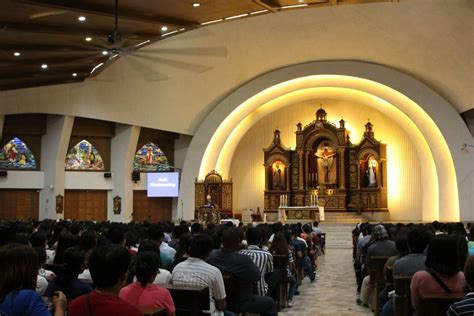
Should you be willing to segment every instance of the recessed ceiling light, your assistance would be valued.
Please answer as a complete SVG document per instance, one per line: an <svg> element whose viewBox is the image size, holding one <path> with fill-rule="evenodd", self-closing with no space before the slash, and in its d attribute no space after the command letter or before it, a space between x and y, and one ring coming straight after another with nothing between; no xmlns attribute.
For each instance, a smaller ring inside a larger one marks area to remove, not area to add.
<svg viewBox="0 0 474 316"><path fill-rule="evenodd" d="M198 3L193 3L193 5L192 3L193 7L198 7L202 4Z"/></svg>
<svg viewBox="0 0 474 316"><path fill-rule="evenodd" d="M92 39L91 37L87 37L86 36L85 41L89 42L93 40Z"/></svg>
<svg viewBox="0 0 474 316"><path fill-rule="evenodd" d="M102 50L102 55L108 55L108 51L104 50L103 52Z"/></svg>
<svg viewBox="0 0 474 316"><path fill-rule="evenodd" d="M298 0L299 3L304 3L306 1L304 0Z"/></svg>
<svg viewBox="0 0 474 316"><path fill-rule="evenodd" d="M73 78L74 77L77 77L77 73L72 73Z"/></svg>
<svg viewBox="0 0 474 316"><path fill-rule="evenodd" d="M14 52L13 55L17 57L21 55L21 53L19 52Z"/></svg>
<svg viewBox="0 0 474 316"><path fill-rule="evenodd" d="M165 32L168 30L168 27L166 26L162 26L161 29L164 33Z"/></svg>
<svg viewBox="0 0 474 316"><path fill-rule="evenodd" d="M84 16L79 16L78 18L79 22L80 20L81 22L86 21L86 17Z"/></svg>
<svg viewBox="0 0 474 316"><path fill-rule="evenodd" d="M41 67L43 69L47 69L48 67L48 65L46 64L42 64Z"/></svg>

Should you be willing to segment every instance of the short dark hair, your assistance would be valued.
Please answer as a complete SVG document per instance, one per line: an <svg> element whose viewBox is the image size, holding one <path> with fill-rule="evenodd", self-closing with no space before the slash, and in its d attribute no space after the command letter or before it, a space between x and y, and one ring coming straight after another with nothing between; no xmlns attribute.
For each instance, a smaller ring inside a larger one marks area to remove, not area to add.
<svg viewBox="0 0 474 316"><path fill-rule="evenodd" d="M262 235L260 229L252 227L251 227L247 230L246 237L248 245L260 245L262 241Z"/></svg>
<svg viewBox="0 0 474 316"><path fill-rule="evenodd" d="M211 237L209 235L205 234L197 234L191 241L191 243L189 249L189 255L196 258L205 259L209 254L213 248L213 241Z"/></svg>
<svg viewBox="0 0 474 316"><path fill-rule="evenodd" d="M29 243L30 243L32 247L45 247L47 239L47 233L41 230L38 230L30 235L29 239Z"/></svg>
<svg viewBox="0 0 474 316"><path fill-rule="evenodd" d="M47 255L45 247L44 246L42 247L33 247L33 248L36 252L38 256L38 262L40 269L42 266L42 265L46 263L47 259Z"/></svg>
<svg viewBox="0 0 474 316"><path fill-rule="evenodd" d="M155 224L153 224L149 226L148 231L148 238L155 241L159 241L163 239L164 237L164 231L161 225Z"/></svg>
<svg viewBox="0 0 474 316"><path fill-rule="evenodd" d="M229 228L224 229L222 233L221 241L223 248L227 249L236 250L239 248L240 239L238 230L237 229L232 227L227 227Z"/></svg>
<svg viewBox="0 0 474 316"><path fill-rule="evenodd" d="M23 289L28 289L35 290L38 270L38 257L36 251L29 246L17 244L10 244L3 247L0 251L0 302L8 293Z"/></svg>
<svg viewBox="0 0 474 316"><path fill-rule="evenodd" d="M203 228L201 224L199 223L193 223L191 226L191 233L194 234L198 234L202 232Z"/></svg>
<svg viewBox="0 0 474 316"><path fill-rule="evenodd" d="M125 238L125 229L120 225L113 225L108 234L108 238L112 243L117 244L122 244Z"/></svg>
<svg viewBox="0 0 474 316"><path fill-rule="evenodd" d="M84 270L85 262L85 253L80 248L76 247L73 247L66 249L63 255L63 263L65 271L69 274L80 274Z"/></svg>
<svg viewBox="0 0 474 316"><path fill-rule="evenodd" d="M152 251L143 251L138 253L136 258L135 267L135 274L138 281L143 286L147 286L150 277L159 272L160 260L159 256L156 252Z"/></svg>
<svg viewBox="0 0 474 316"><path fill-rule="evenodd" d="M99 288L110 288L116 285L120 278L124 277L128 270L130 262L130 256L128 250L122 246L114 245L107 245L105 246L97 247L92 253L89 259L89 267L90 273L96 287Z"/></svg>
<svg viewBox="0 0 474 316"><path fill-rule="evenodd" d="M436 235L431 241L428 246L427 255L425 264L427 268L430 268L441 274L444 274L448 276L453 276L459 271L458 262L457 244L456 239L451 236L445 235Z"/></svg>
<svg viewBox="0 0 474 316"><path fill-rule="evenodd" d="M408 246L411 253L423 253L427 246L429 242L429 236L427 232L419 228L414 228L409 231L407 238Z"/></svg>

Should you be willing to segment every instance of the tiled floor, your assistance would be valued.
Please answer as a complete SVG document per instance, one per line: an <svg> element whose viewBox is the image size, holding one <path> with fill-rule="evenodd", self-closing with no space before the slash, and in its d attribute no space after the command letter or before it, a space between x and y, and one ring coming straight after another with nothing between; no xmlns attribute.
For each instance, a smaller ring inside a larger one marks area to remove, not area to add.
<svg viewBox="0 0 474 316"><path fill-rule="evenodd" d="M353 267L352 266L352 249L326 249L326 254L318 258L318 272L320 275L320 279L313 283L309 283L309 279L305 278L300 289L301 295L295 297L295 306L291 308L285 308L279 315L330 316L352 316L373 315L369 309L356 305L356 287Z"/></svg>

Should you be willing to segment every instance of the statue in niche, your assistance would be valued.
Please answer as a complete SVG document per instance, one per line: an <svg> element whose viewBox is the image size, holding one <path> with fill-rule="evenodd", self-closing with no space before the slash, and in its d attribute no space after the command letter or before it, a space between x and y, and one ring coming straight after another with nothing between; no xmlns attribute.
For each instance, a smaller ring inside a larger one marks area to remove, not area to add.
<svg viewBox="0 0 474 316"><path fill-rule="evenodd" d="M336 152L326 142L319 145L317 150L315 154L316 158L317 170L318 184L332 184L335 180L335 176L331 176L332 171L334 164Z"/></svg>
<svg viewBox="0 0 474 316"><path fill-rule="evenodd" d="M273 189L283 189L282 180L282 172L279 161L274 165L273 178Z"/></svg>
<svg viewBox="0 0 474 316"><path fill-rule="evenodd" d="M375 158L371 156L372 157L369 157L366 171L367 181L368 184L367 187L376 187L377 185L376 176L377 162Z"/></svg>

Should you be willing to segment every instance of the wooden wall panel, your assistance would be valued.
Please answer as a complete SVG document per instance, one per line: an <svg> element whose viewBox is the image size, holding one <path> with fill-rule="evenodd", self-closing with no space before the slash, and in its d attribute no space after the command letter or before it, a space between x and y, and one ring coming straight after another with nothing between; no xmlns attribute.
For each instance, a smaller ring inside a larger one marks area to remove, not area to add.
<svg viewBox="0 0 474 316"><path fill-rule="evenodd" d="M172 217L172 198L147 198L147 191L134 191L133 200L133 220L141 222L145 221L156 222L160 222L171 221Z"/></svg>
<svg viewBox="0 0 474 316"><path fill-rule="evenodd" d="M30 219L37 219L39 214L39 192L36 190L22 190L6 189L2 189L0 192L0 219L8 219L10 220L21 219L25 220Z"/></svg>
<svg viewBox="0 0 474 316"><path fill-rule="evenodd" d="M295 132L296 124L300 121L304 126L315 119L315 113L321 103L328 114L328 121L336 124L343 117L346 122L346 127L351 133L351 140L355 143L359 143L364 131L364 126L369 118L374 126L375 138L387 144L387 168L388 206L392 220L398 220L417 221L421 220L422 200L423 192L421 174L422 163L418 157L417 150L408 134L388 116L370 107L345 101L321 99L297 103L272 113L263 118L248 130L235 150L230 169L229 176L233 181L233 207L234 213L239 213L246 208L251 208L255 210L258 206L263 210L264 200L265 177L263 148L271 144L273 137L273 132L277 127L281 132L281 140L285 146L295 148L296 142Z"/></svg>
<svg viewBox="0 0 474 316"><path fill-rule="evenodd" d="M107 220L107 190L65 190L65 201L64 218L67 219L81 220L102 221Z"/></svg>

